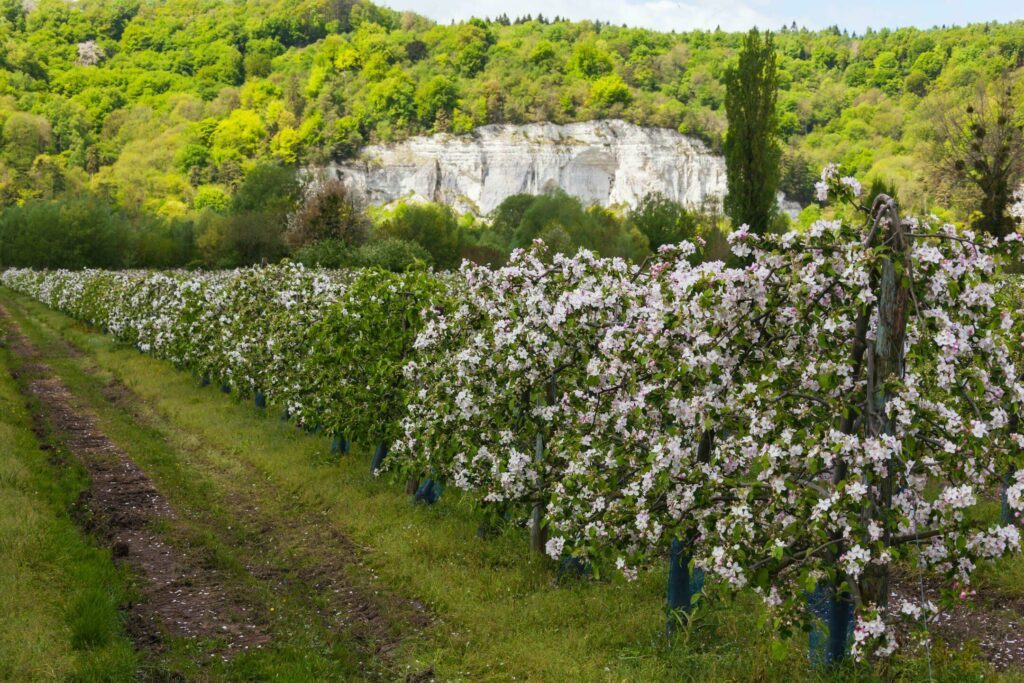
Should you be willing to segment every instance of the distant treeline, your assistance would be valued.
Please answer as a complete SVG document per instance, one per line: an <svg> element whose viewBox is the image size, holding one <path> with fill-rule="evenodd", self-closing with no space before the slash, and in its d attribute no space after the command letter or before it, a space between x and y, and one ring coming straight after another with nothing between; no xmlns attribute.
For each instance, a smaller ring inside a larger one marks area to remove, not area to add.
<svg viewBox="0 0 1024 683"><path fill-rule="evenodd" d="M623 212L583 204L560 190L537 196L517 195L509 197L486 219L458 215L447 206L434 203L400 203L385 210L365 207L337 181L322 182L316 192L303 193L294 169L263 162L252 169L232 196L218 195L206 198L200 211L183 217L136 216L92 194L29 202L0 210L0 266L47 268L201 267L226 268L290 258L312 265L347 267L376 265L396 271L419 266L449 269L466 260L495 265L503 264L513 249L528 246L539 237L556 252L574 252L582 246L605 256L622 256L639 261L663 244L698 238L707 245L702 253L711 258L727 255L720 215L692 211L659 195L649 195L634 209Z"/></svg>

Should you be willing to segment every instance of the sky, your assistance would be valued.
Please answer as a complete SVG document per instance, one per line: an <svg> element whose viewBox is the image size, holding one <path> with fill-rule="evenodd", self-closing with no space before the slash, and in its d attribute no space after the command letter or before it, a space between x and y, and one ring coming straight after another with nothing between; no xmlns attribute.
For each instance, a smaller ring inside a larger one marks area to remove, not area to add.
<svg viewBox="0 0 1024 683"><path fill-rule="evenodd" d="M377 0L395 10L410 10L444 23L466 19L475 16L492 18L504 12L512 18L525 14L567 17L574 20L590 19L662 30L714 29L717 25L726 30L746 30L753 26L775 29L796 22L798 26L816 29L836 25L847 30L861 32L866 28L913 26L924 28L941 25L1024 19L1024 0L716 0Z"/></svg>

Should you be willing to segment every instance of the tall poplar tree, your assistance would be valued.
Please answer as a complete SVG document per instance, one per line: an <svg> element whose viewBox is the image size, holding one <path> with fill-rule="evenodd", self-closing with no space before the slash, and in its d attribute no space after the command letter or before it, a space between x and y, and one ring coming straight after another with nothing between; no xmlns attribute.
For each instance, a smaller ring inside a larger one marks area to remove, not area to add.
<svg viewBox="0 0 1024 683"><path fill-rule="evenodd" d="M746 224L753 233L764 233L769 229L777 209L776 195L780 180L781 147L778 137L778 118L776 103L778 86L777 59L771 33L766 31L763 37L755 27L747 34L736 65L730 67L725 74L726 94L725 101L728 125L725 141L725 153L727 172L727 194L724 208L735 226Z"/></svg>

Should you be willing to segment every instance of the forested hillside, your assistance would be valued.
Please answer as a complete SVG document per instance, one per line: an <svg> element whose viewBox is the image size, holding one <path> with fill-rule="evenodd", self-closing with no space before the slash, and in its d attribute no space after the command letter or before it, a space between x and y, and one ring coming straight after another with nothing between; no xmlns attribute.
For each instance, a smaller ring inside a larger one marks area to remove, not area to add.
<svg viewBox="0 0 1024 683"><path fill-rule="evenodd" d="M0 17L0 201L5 206L23 205L4 218L18 226L91 224L91 249L101 249L104 225L131 225L131 235L147 235L135 261L171 264L190 260L198 243L213 261L225 236L238 229L215 217L247 212L268 214L277 225L297 194L293 182L267 166L287 168L353 154L364 143L439 131L463 132L489 122L570 121L616 116L636 123L678 129L720 148L725 124L722 77L743 36L724 32L669 33L542 17L499 17L442 27L423 17L350 0L258 0L236 1L43 0L34 4L3 0ZM927 154L933 114L948 101L969 98L980 79L989 82L1024 65L1024 22L951 28L886 30L853 36L837 29L814 32L791 26L778 32L781 130L790 149L784 160L783 190L809 202L813 175L827 161L839 162L852 174L895 181L905 203L930 206ZM121 244L125 236L115 230L108 238Z"/></svg>

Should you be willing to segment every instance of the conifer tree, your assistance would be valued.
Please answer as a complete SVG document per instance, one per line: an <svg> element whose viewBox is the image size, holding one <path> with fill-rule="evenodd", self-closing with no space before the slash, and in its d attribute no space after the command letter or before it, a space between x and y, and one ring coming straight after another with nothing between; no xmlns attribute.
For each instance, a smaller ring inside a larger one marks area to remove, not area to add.
<svg viewBox="0 0 1024 683"><path fill-rule="evenodd" d="M778 118L776 103L778 85L777 60L771 33L766 31L763 38L755 27L747 34L736 65L730 67L725 74L726 94L725 101L728 125L725 141L725 152L727 171L727 194L724 208L735 226L747 224L752 232L763 233L769 229L777 209L776 195L780 178L781 148L778 137Z"/></svg>

